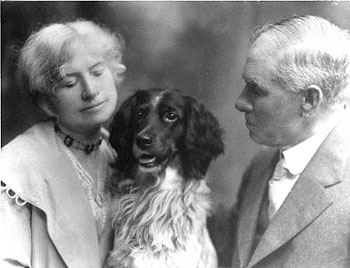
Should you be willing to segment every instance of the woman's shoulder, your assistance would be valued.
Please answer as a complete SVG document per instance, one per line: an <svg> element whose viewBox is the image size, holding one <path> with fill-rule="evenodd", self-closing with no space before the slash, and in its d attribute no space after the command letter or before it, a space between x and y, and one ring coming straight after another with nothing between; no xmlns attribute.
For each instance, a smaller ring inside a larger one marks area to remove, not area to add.
<svg viewBox="0 0 350 268"><path fill-rule="evenodd" d="M16 158L24 157L28 157L27 152L29 149L30 155L35 151L44 151L46 147L52 148L52 143L54 140L54 132L53 127L51 122L42 122L34 125L21 134L19 135L3 147L1 151L2 158L12 157L10 156L15 154Z"/></svg>
<svg viewBox="0 0 350 268"><path fill-rule="evenodd" d="M49 132L51 132L50 123L39 123L30 128L2 148L1 153L1 159L0 166L2 174L1 180L3 184L17 193L26 191L29 189L35 189L39 191L44 181L40 179L46 172L47 163L52 159L57 159L55 149L55 142L54 135Z"/></svg>

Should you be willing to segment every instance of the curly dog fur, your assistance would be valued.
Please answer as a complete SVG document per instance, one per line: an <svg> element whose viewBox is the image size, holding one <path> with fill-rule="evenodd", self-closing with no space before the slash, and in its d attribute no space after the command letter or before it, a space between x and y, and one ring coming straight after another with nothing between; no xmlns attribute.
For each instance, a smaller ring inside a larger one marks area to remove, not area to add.
<svg viewBox="0 0 350 268"><path fill-rule="evenodd" d="M114 247L110 257L110 262L114 267L191 268L211 268L217 266L217 258L206 227L206 220L210 207L210 191L204 180L209 165L212 160L223 153L222 131L216 118L201 104L192 97L183 95L179 90L174 90L153 88L146 90L138 90L122 104L111 125L110 142L119 155L115 165L118 175L121 181L130 180L136 185L129 193L122 196L119 201L114 221L115 235Z"/></svg>

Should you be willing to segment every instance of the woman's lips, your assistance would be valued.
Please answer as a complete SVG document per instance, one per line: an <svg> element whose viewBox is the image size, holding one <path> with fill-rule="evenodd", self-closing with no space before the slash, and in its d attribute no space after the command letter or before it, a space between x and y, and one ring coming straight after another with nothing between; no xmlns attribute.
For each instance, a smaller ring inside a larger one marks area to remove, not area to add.
<svg viewBox="0 0 350 268"><path fill-rule="evenodd" d="M91 105L82 109L81 108L81 112L91 111L97 109L105 103L105 101L101 102L93 105Z"/></svg>

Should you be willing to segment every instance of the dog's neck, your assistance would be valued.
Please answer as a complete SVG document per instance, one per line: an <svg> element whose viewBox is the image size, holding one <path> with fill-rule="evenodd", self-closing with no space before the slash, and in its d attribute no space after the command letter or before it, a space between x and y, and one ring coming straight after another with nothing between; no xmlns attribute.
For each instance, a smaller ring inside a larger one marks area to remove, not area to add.
<svg viewBox="0 0 350 268"><path fill-rule="evenodd" d="M143 192L150 188L155 187L155 186L160 188L158 189L167 190L173 190L180 189L182 188L184 183L183 180L182 175L180 170L174 167L169 166L163 171L156 173L148 173L138 172L137 176L137 184L139 188L139 191Z"/></svg>
<svg viewBox="0 0 350 268"><path fill-rule="evenodd" d="M184 177L181 162L178 156L175 156L172 160L167 166L164 170L160 170L156 172L145 172L141 169L137 169L135 176L138 188L140 192L144 192L151 188L156 186L163 190L173 190L182 189L184 186Z"/></svg>
<svg viewBox="0 0 350 268"><path fill-rule="evenodd" d="M161 188L163 190L170 190L181 189L183 183L183 179L181 173L176 169L172 167L168 167L165 171L164 178L163 183L162 181Z"/></svg>
<svg viewBox="0 0 350 268"><path fill-rule="evenodd" d="M167 168L160 176L156 178L156 183L151 187L145 188L135 193L126 195L121 198L114 222L116 233L115 249L119 249L114 252L114 257L120 261L126 261L132 250L138 248L146 251L150 254L156 255L160 253L182 250L186 250L188 239L195 233L200 232L206 223L206 217L210 208L209 195L211 193L204 180L187 180L182 177L181 172L173 166Z"/></svg>

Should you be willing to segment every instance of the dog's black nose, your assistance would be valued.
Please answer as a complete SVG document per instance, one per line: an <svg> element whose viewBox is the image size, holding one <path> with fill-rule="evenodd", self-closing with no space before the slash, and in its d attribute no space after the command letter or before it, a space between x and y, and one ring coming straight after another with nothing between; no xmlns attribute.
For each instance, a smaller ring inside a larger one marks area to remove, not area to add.
<svg viewBox="0 0 350 268"><path fill-rule="evenodd" d="M140 134L142 135L138 135L136 139L136 144L141 148L146 148L151 146L153 140L151 136L147 134Z"/></svg>

